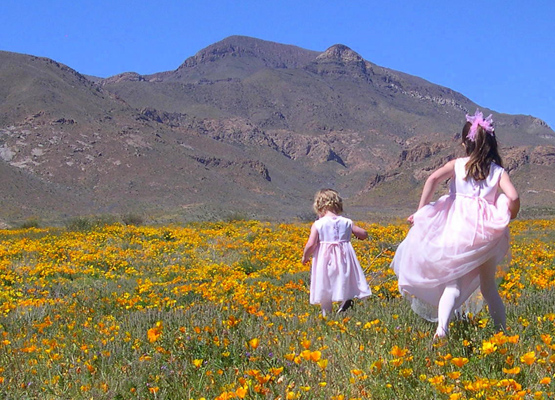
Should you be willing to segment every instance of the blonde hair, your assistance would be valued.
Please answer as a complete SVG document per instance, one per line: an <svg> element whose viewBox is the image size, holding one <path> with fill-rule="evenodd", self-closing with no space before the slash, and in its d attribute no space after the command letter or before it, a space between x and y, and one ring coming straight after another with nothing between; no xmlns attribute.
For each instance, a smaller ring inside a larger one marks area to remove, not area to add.
<svg viewBox="0 0 555 400"><path fill-rule="evenodd" d="M316 194L314 198L314 202L313 207L314 211L319 215L323 214L327 211L330 211L336 214L341 214L343 211L343 201L338 192L332 189L320 189Z"/></svg>

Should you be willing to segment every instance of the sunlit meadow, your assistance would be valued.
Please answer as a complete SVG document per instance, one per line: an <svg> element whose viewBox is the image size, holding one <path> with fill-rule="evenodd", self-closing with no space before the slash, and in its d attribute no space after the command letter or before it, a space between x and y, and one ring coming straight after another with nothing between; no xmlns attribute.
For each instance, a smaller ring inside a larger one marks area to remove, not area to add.
<svg viewBox="0 0 555 400"><path fill-rule="evenodd" d="M548 399L555 394L555 220L521 221L512 222L512 262L499 287L508 310L508 331L496 334L486 311L452 323L450 341L432 345L433 325L416 317L397 291L395 276L388 267L395 249L409 228L405 225L360 224L370 232L370 240L353 242L374 296L355 303L354 309L322 319L319 308L308 303L309 267L299 262L311 225L304 223L283 224L252 221L217 222L160 227L112 225L76 230L57 228L0 231L0 398L9 399L363 399Z"/></svg>

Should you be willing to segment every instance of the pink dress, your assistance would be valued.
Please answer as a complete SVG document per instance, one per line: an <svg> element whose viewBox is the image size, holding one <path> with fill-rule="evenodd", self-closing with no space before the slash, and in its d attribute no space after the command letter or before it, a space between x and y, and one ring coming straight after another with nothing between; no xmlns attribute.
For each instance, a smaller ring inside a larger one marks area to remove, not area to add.
<svg viewBox="0 0 555 400"><path fill-rule="evenodd" d="M441 197L434 203L424 206L414 214L414 223L403 242L399 245L391 265L398 277L398 286L401 294L411 302L412 309L421 316L431 321L437 321L437 308L444 289L447 285L456 284L461 291L455 308L459 308L476 292L472 300L476 300L480 283L479 267L486 264L488 268L497 268L509 250L509 233L508 226L510 219L509 202L506 196L498 192L498 185L504 169L495 163L491 163L489 175L484 181L477 182L471 178L465 180L468 157L456 159L454 176L451 180L449 194ZM479 298L468 311L476 312L482 307Z"/></svg>
<svg viewBox="0 0 555 400"><path fill-rule="evenodd" d="M313 257L311 273L310 298L310 304L316 304L327 303L337 301L343 301L354 298L361 298L369 296L371 292L350 240L352 232L352 220L341 216L335 217L325 216L314 222L319 236L319 243Z"/></svg>

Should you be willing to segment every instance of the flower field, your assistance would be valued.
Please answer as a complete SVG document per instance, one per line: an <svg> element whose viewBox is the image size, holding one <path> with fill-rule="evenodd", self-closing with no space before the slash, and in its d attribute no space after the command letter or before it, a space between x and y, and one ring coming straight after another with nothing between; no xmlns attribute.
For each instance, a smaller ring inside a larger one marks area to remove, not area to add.
<svg viewBox="0 0 555 400"><path fill-rule="evenodd" d="M433 325L415 316L397 291L395 275L388 267L395 250L409 228L405 225L358 224L370 233L370 240L353 242L374 295L356 303L354 309L322 319L319 307L308 304L309 268L299 262L311 225L304 223L282 224L256 221L208 222L162 227L110 225L82 230L55 228L0 231L0 399L330 399L546 399L555 397L555 220L518 221L512 223L512 257L510 268L500 283L500 292L507 305L507 333L495 333L486 311L452 323L450 341L432 345Z"/></svg>

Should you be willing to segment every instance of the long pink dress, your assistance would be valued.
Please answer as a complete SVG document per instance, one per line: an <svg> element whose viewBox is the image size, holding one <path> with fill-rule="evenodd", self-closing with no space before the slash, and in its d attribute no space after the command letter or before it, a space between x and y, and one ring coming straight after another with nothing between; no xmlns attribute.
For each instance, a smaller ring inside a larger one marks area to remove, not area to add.
<svg viewBox="0 0 555 400"><path fill-rule="evenodd" d="M444 289L447 285L457 284L461 292L454 309L461 307L478 289L480 284L479 267L485 264L487 268L494 268L501 263L509 249L509 234L508 225L510 220L509 199L498 191L498 183L505 170L495 163L491 163L489 175L486 180L477 182L471 178L465 181L467 157L455 160L455 177L451 180L449 194L441 197L435 202L423 207L414 214L414 223L403 242L399 245L391 265L398 277L398 287L403 296L410 301L413 311L431 321L437 321L437 308ZM479 299L468 311L477 312L482 305Z"/></svg>
<svg viewBox="0 0 555 400"><path fill-rule="evenodd" d="M319 236L319 245L314 253L311 272L310 299L310 304L326 304L337 301L344 301L354 298L362 298L371 295L371 291L368 285L363 271L356 256L354 249L351 243L352 223L350 219L340 216L335 217L325 216L314 222Z"/></svg>

